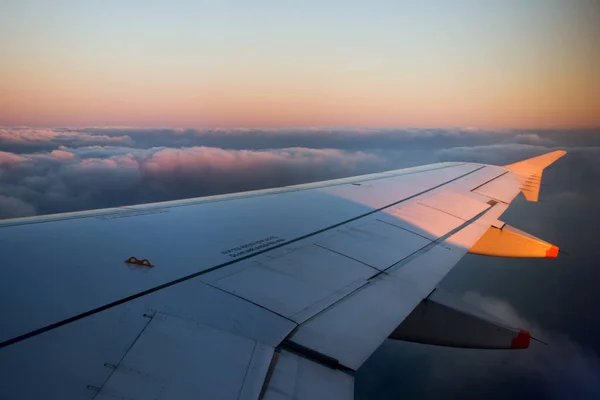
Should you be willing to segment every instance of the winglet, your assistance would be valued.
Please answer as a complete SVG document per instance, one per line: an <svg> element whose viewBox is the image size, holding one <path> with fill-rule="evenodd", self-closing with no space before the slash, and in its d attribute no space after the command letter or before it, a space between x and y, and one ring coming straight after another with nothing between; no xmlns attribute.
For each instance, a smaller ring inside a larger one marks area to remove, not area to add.
<svg viewBox="0 0 600 400"><path fill-rule="evenodd" d="M504 166L512 171L514 175L521 185L521 190L525 197L528 201L537 202L539 197L539 193L543 170L547 167L566 154L567 151L561 150L551 152L515 163Z"/></svg>

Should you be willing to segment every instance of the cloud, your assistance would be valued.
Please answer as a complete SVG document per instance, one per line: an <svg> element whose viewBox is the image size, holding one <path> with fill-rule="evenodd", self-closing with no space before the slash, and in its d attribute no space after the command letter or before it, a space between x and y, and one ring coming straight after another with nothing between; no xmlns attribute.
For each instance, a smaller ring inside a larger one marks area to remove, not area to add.
<svg viewBox="0 0 600 400"><path fill-rule="evenodd" d="M228 129L192 130L188 129L90 128L73 129L67 128L38 129L21 127L0 129L0 164L4 170L0 178L0 194L29 204L40 214L127 205L289 185L444 161L471 161L502 165L555 149L545 145L563 141L565 136L591 141L587 133L568 132L563 135L522 131L482 131L461 128L443 129L381 129L321 128L269 130L251 129ZM576 160L591 167L593 176L599 158L600 148L575 147ZM7 143L15 147L13 151L5 150ZM581 179L591 179L583 173ZM575 182L580 177L568 177Z"/></svg>
<svg viewBox="0 0 600 400"><path fill-rule="evenodd" d="M533 325L520 316L514 308L514 307L504 300L485 296L473 291L469 291L462 295L463 300L478 307L489 314L497 317L514 327L531 329Z"/></svg>
<svg viewBox="0 0 600 400"><path fill-rule="evenodd" d="M520 327L528 329L550 343L547 347L534 344L529 356L522 359L512 358L508 355L502 360L497 360L492 373L516 375L529 375L534 374L542 377L544 382L552 387L552 391L560 398L600 398L600 358L593 350L583 347L566 335L543 329L538 323L526 319L519 315L515 308L504 300L488 296L484 296L476 292L468 292L463 296L466 301L478 306L485 311L502 319L516 327Z"/></svg>
<svg viewBox="0 0 600 400"><path fill-rule="evenodd" d="M0 128L0 140L6 142L26 143L39 142L67 142L71 141L78 142L97 142L120 143L129 141L126 135L119 136L111 135L111 136L86 132L82 131L53 128L31 128L23 127L21 128Z"/></svg>
<svg viewBox="0 0 600 400"><path fill-rule="evenodd" d="M538 134L534 133L523 133L525 134L520 134L516 136L509 139L509 142L516 143L534 145L543 146L547 146L547 147L556 145L551 139L542 137Z"/></svg>
<svg viewBox="0 0 600 400"><path fill-rule="evenodd" d="M0 128L0 147L15 153L27 153L33 151L49 151L60 145L75 148L97 145L104 146L123 146L137 148L168 147L174 148L187 147L212 147L242 150L259 150L297 147L326 149L331 148L347 150L396 149L411 149L428 148L434 145L439 148L478 144L490 144L498 141L498 136L509 137L511 132L499 131L485 131L461 128L443 129L411 129L329 128L243 129L195 129L100 127L74 129L66 128Z"/></svg>
<svg viewBox="0 0 600 400"><path fill-rule="evenodd" d="M131 138L126 135L105 135L82 131L57 128L36 128L21 127L17 128L0 128L0 148L15 153L24 153L42 151L48 152L61 146L72 147L78 147L94 145L133 145Z"/></svg>
<svg viewBox="0 0 600 400"><path fill-rule="evenodd" d="M35 208L32 206L19 199L2 195L0 193L0 219L22 217L35 215Z"/></svg>
<svg viewBox="0 0 600 400"><path fill-rule="evenodd" d="M258 164L262 164L286 167L282 164L303 164L307 162L325 163L330 162L337 164L350 166L356 163L367 161L377 161L377 157L360 152L348 153L335 149L320 149L290 148L265 151L229 150L206 147L192 147L184 149L175 149L167 148L154 152L144 163L144 167L148 172L194 170L202 170L207 169L224 171L235 170L239 172Z"/></svg>
<svg viewBox="0 0 600 400"><path fill-rule="evenodd" d="M400 397L437 399L460 398L484 398L488 399L521 398L526 392L528 397L560 399L584 399L600 397L600 359L593 349L580 345L567 335L544 329L537 323L524 318L511 304L502 299L482 295L476 292L467 292L463 297L467 301L519 328L530 329L533 334L548 341L548 346L534 342L528 350L467 350L387 340L358 372L356 383L357 398L394 399Z"/></svg>
<svg viewBox="0 0 600 400"><path fill-rule="evenodd" d="M510 163L539 155L539 154L557 149L527 144L504 142L487 145L463 146L438 150L436 154L439 160L444 161L456 161L458 160L470 162L476 162L497 165L505 165Z"/></svg>
<svg viewBox="0 0 600 400"><path fill-rule="evenodd" d="M262 150L232 150L209 147L170 148L162 147L143 149L109 146L95 146L72 148L62 146L62 150L53 150L49 153L39 153L4 156L7 160L27 160L27 163L15 164L0 176L0 194L31 204L41 214L152 202L279 186L358 174L380 170L385 167L386 160L376 155L357 151L346 151L335 149L317 149L293 148ZM3 208L12 206L4 203ZM14 215L5 211L6 216Z"/></svg>
<svg viewBox="0 0 600 400"><path fill-rule="evenodd" d="M72 159L74 158L74 154L66 151L60 150L53 150L50 154L50 156L55 158L67 160Z"/></svg>
<svg viewBox="0 0 600 400"><path fill-rule="evenodd" d="M347 150L394 149L422 148L426 142L428 148L433 142L442 147L471 143L475 140L481 144L494 142L486 132L457 129L380 129L358 128L297 128L275 129L189 129L181 130L159 129L100 129L96 128L91 131L105 135L128 135L141 147L183 147L202 146L235 149L249 149L253 150L298 147L327 149L331 148Z"/></svg>
<svg viewBox="0 0 600 400"><path fill-rule="evenodd" d="M26 158L12 153L1 151L0 152L0 166L16 164L22 162L26 160Z"/></svg>

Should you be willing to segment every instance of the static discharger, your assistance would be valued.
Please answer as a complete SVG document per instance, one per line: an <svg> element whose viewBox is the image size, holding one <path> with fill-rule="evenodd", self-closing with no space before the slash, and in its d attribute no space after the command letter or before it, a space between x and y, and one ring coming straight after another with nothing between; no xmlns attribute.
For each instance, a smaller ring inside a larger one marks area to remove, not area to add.
<svg viewBox="0 0 600 400"><path fill-rule="evenodd" d="M133 256L128 259L125 262L129 264L131 264L152 268L156 266L149 262L149 260L145 259L140 260Z"/></svg>

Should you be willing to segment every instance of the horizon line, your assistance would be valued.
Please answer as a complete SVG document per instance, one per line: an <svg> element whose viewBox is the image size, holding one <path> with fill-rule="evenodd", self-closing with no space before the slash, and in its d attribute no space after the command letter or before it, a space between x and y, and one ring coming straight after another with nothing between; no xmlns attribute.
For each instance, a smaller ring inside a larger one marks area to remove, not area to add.
<svg viewBox="0 0 600 400"><path fill-rule="evenodd" d="M546 127L541 127L537 128L527 127L494 128L486 127L462 126L431 126L427 127L421 126L384 126L380 127L372 126L331 125L279 126L281 127L265 126L247 127L241 126L234 127L220 126L180 126L158 125L56 125L0 125L0 129L63 129L67 130L84 129L123 129L127 130L142 129L147 129L156 130L160 129L181 130L181 131L192 130L204 131L211 130L258 130L265 131L288 130L320 130L325 129L348 130L371 130L375 131L380 130L445 130L456 129L466 131L490 131L497 132L520 131L553 131L576 130L580 131L595 130L600 130L600 125L596 126L570 126L550 128Z"/></svg>

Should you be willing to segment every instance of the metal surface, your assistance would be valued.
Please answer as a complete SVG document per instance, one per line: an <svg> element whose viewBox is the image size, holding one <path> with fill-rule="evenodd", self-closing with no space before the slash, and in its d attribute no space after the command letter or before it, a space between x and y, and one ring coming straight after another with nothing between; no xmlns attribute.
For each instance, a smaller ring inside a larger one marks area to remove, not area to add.
<svg viewBox="0 0 600 400"><path fill-rule="evenodd" d="M512 164L504 166L513 173L515 177L520 183L520 188L523 194L528 201L536 202L538 201L541 182L543 170L548 166L566 154L566 151L558 150Z"/></svg>
<svg viewBox="0 0 600 400"><path fill-rule="evenodd" d="M0 226L0 250L4 279L0 280L0 304L16 304L29 311L24 319L14 307L0 310L0 321L0 342L12 339L69 318L156 288L195 274L232 263L251 255L373 212L372 208L342 197L315 189L246 197L234 195L234 200L145 206L136 211L130 209L107 217L94 212L88 218L78 214L77 218L40 223L14 224ZM422 170L394 178L400 187L403 179L412 179L418 174L422 182L439 182L438 174L442 171L451 180L465 173L465 168L459 165L430 170ZM155 268L141 268L123 263L132 255L151 260ZM37 251L23 251L33 242ZM66 297L79 300L65 302ZM478 166L470 166L466 170L473 170Z"/></svg>
<svg viewBox="0 0 600 400"><path fill-rule="evenodd" d="M277 355L275 367L264 395L264 400L307 400L352 399L354 392L354 378L343 372L331 369L287 351L283 351Z"/></svg>
<svg viewBox="0 0 600 400"><path fill-rule="evenodd" d="M378 271L363 264L315 245L307 245L275 259L264 257L258 260L253 260L233 266L225 271L215 271L215 275L208 273L202 279L217 287L299 322L335 302L349 292L366 283L366 280Z"/></svg>
<svg viewBox="0 0 600 400"><path fill-rule="evenodd" d="M501 201L505 203L509 203L519 194L520 188L519 189L520 184L512 173L507 173L475 189L474 192L485 196L489 198Z"/></svg>
<svg viewBox="0 0 600 400"><path fill-rule="evenodd" d="M473 242L479 238L491 221L496 220L489 210L476 220L469 222L467 226L438 244L434 243L401 262L393 266L387 271L388 275L383 275L371 280L368 285L351 294L322 313L302 324L292 337L292 341L313 349L337 360L345 366L354 369L358 368L364 361L396 327L393 321L403 320L421 300L428 295L466 252Z"/></svg>
<svg viewBox="0 0 600 400"><path fill-rule="evenodd" d="M411 313L394 331L390 336L391 339L453 347L485 349L501 349L522 348L524 347L515 347L515 339L524 334L519 329L509 328L506 323L499 322L496 318L487 315L474 307L435 290L429 297L421 302Z"/></svg>
<svg viewBox="0 0 600 400"><path fill-rule="evenodd" d="M381 220L434 240L444 235L464 223L464 220L439 210L419 204L417 200L384 210L377 218Z"/></svg>
<svg viewBox="0 0 600 400"><path fill-rule="evenodd" d="M259 398L271 365L274 355L274 348L257 342L255 345L252 356L245 375L238 399L241 400L255 400Z"/></svg>
<svg viewBox="0 0 600 400"><path fill-rule="evenodd" d="M384 270L427 244L431 241L404 229L373 219L367 222L338 230L337 234L316 243L320 246L357 260L380 270Z"/></svg>
<svg viewBox="0 0 600 400"><path fill-rule="evenodd" d="M96 399L107 399L124 398L132 400L161 399L196 399L200 398L219 399L237 399L244 387L244 381L250 368L258 381L263 381L270 361L270 354L265 354L261 351L255 352L256 343L249 339L200 324L162 315L157 313L102 387Z"/></svg>
<svg viewBox="0 0 600 400"><path fill-rule="evenodd" d="M558 254L558 247L517 229L511 226L505 224L503 227L499 228L493 226L488 229L469 250L469 253L483 255L501 257L536 258L555 258Z"/></svg>
<svg viewBox="0 0 600 400"><path fill-rule="evenodd" d="M301 325L291 338L292 341L336 359L341 364L349 368L356 370L394 329L398 325L397 321L402 321L428 293L421 292L406 282L387 275L381 275L373 280L367 285Z"/></svg>
<svg viewBox="0 0 600 400"><path fill-rule="evenodd" d="M243 393L255 393L263 383L256 380L265 366L262 362L257 365L253 361L269 358L264 349L271 349L279 344L292 330L296 325L292 322L255 305L214 288L207 286L198 280L191 280L101 312L7 347L0 350L0 392L3 398L27 399L50 398L72 399L91 398L103 384L111 372L134 342L156 312L176 318L190 324L199 324L221 332L246 338L254 343L254 357L243 386ZM39 383L33 386L30 382Z"/></svg>
<svg viewBox="0 0 600 400"><path fill-rule="evenodd" d="M108 366L117 364L150 320L140 312L135 312L135 306L124 305L70 324L0 350L0 399L91 399L113 370Z"/></svg>
<svg viewBox="0 0 600 400"><path fill-rule="evenodd" d="M464 164L451 167L442 168L424 173L415 173L384 179L373 180L360 183L360 186L350 184L328 187L319 190L323 192L374 208L380 208L404 198L412 196L427 189L441 184L458 176L476 170L477 166L470 164Z"/></svg>
<svg viewBox="0 0 600 400"><path fill-rule="evenodd" d="M218 289L209 286L197 279L192 279L143 297L132 303L140 305L140 312L158 312L211 326L215 328L243 336L275 347L296 327L295 323L247 301Z"/></svg>
<svg viewBox="0 0 600 400"><path fill-rule="evenodd" d="M472 218L476 215L489 208L489 204L471 197L467 194L458 193L450 189L446 189L446 188L430 195L426 196L419 201L420 204L442 211L466 221Z"/></svg>
<svg viewBox="0 0 600 400"><path fill-rule="evenodd" d="M497 166L487 165L483 168L458 181L452 186L453 190L460 193L467 193L472 190L490 181L507 172L506 168Z"/></svg>
<svg viewBox="0 0 600 400"><path fill-rule="evenodd" d="M441 243L430 247L408 259L404 262L396 265L385 272L416 288L418 287L420 292L430 293L458 261L467 253L467 249L462 248L451 244L449 238Z"/></svg>
<svg viewBox="0 0 600 400"><path fill-rule="evenodd" d="M400 321L408 315L419 302L429 294L450 270L466 253L468 249L451 244L457 239L454 234L441 244L433 245L425 251L415 254L405 262L397 264L388 270L386 274L370 280L368 285L358 290L315 317L302 324L292 337L293 341L316 350L338 360L343 365L353 369L358 368L364 361L389 335L398 326L393 321Z"/></svg>

